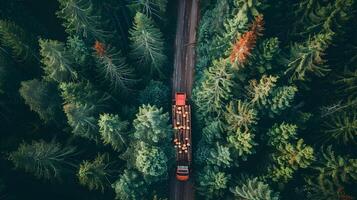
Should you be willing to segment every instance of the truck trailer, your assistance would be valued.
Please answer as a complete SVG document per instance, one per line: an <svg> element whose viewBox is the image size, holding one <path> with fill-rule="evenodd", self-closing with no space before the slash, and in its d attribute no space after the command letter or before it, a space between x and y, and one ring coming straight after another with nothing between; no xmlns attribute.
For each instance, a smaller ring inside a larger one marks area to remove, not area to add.
<svg viewBox="0 0 357 200"><path fill-rule="evenodd" d="M174 132L174 138L173 143L176 153L176 176L177 180L182 181L188 181L190 174L190 167L192 159L191 133L191 108L187 101L186 97L186 93L179 92L175 94L175 99L173 100L172 111L172 120Z"/></svg>

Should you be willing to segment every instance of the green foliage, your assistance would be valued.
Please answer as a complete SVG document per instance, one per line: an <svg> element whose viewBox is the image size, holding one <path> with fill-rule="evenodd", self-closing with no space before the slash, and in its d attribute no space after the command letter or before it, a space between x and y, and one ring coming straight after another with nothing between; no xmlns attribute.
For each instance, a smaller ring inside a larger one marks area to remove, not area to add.
<svg viewBox="0 0 357 200"><path fill-rule="evenodd" d="M209 165L213 165L224 168L226 167L230 167L233 160L232 161L230 150L229 152L229 148L219 144L220 143L216 143L215 147L210 150L207 160L207 162Z"/></svg>
<svg viewBox="0 0 357 200"><path fill-rule="evenodd" d="M282 59L282 64L288 67L284 73L289 75L291 81L300 80L307 80L306 76L310 73L319 76L324 76L330 69L325 65L325 61L323 57L325 53L325 51L328 47L332 38L332 34L319 34L311 38L310 38L304 43L297 43L293 44L290 50L289 58Z"/></svg>
<svg viewBox="0 0 357 200"><path fill-rule="evenodd" d="M257 68L258 72L262 74L272 70L275 66L274 67L276 61L275 61L281 52L279 46L279 42L278 38L274 37L274 38L265 39L264 41L258 44L256 49L255 50L251 59L253 61L250 61L255 68Z"/></svg>
<svg viewBox="0 0 357 200"><path fill-rule="evenodd" d="M25 101L25 102L30 108L30 109L38 114L40 118L46 122L54 122L62 115L60 106L62 102L55 85L51 83L44 81L40 81L36 79L21 82L21 86L19 92L22 97Z"/></svg>
<svg viewBox="0 0 357 200"><path fill-rule="evenodd" d="M103 22L99 15L95 14L94 7L90 0L58 0L60 4L60 10L56 13L58 17L64 20L63 26L65 27L67 33L73 35L77 35L84 38L97 39L103 39L107 37L108 32L101 29L101 25Z"/></svg>
<svg viewBox="0 0 357 200"><path fill-rule="evenodd" d="M262 101L262 103L269 111L269 116L271 117L279 114L286 109L290 107L293 100L298 89L294 86L282 86L273 90L270 96L266 101Z"/></svg>
<svg viewBox="0 0 357 200"><path fill-rule="evenodd" d="M59 87L61 90L61 95L64 101L64 103L79 103L83 104L87 103L92 105L103 106L104 106L109 99L109 96L102 93L95 89L91 83L89 82L80 82L76 83L72 82L69 82L65 83L61 83Z"/></svg>
<svg viewBox="0 0 357 200"><path fill-rule="evenodd" d="M289 143L281 147L278 147L278 152L273 154L273 159L276 166L272 168L270 172L270 176L274 182L278 182L283 181L281 182L286 182L292 178L293 173L297 170L301 168L308 168L315 159L314 152L313 148L305 145L303 139L297 141L296 146Z"/></svg>
<svg viewBox="0 0 357 200"><path fill-rule="evenodd" d="M124 172L119 178L112 186L114 188L116 195L115 199L122 200L138 200L143 198L147 191L147 185L142 178L138 173L132 170L124 170Z"/></svg>
<svg viewBox="0 0 357 200"><path fill-rule="evenodd" d="M99 135L98 130L97 119L96 117L98 112L96 106L87 104L73 103L75 104L68 104L64 105L64 113L65 111L67 117L68 123L72 129L72 133L77 136L79 136L97 142L99 142Z"/></svg>
<svg viewBox="0 0 357 200"><path fill-rule="evenodd" d="M259 82L258 82L254 79L249 82L250 83L248 88L247 89L247 94L251 100L250 101L254 104L258 104L256 105L261 106L263 102L267 102L267 98L270 94L273 88L275 87L278 77L274 76L269 76L263 75Z"/></svg>
<svg viewBox="0 0 357 200"><path fill-rule="evenodd" d="M129 5L129 7L133 9L137 12L138 11L143 13L148 16L154 16L159 18L163 17L163 15L166 11L167 0L133 0Z"/></svg>
<svg viewBox="0 0 357 200"><path fill-rule="evenodd" d="M36 40L32 35L28 34L25 30L14 23L15 22L4 20L0 20L0 44L1 44L8 48L12 50L12 53L14 57L21 61L27 60L28 61L32 61L36 59L38 60L36 50L38 45L36 44Z"/></svg>
<svg viewBox="0 0 357 200"><path fill-rule="evenodd" d="M160 109L155 106L147 105L143 105L139 108L139 112L136 114L136 118L133 122L134 129L135 127L134 137L139 140L144 141L151 144L163 143L167 142L171 139L171 135L172 131L171 127L169 124L169 117L168 113L163 113L163 109L161 107Z"/></svg>
<svg viewBox="0 0 357 200"><path fill-rule="evenodd" d="M341 89L341 90L343 93L343 95L348 96L349 99L356 99L357 97L357 69L353 71L348 71L343 74L342 76L338 77L337 81L335 82L340 85Z"/></svg>
<svg viewBox="0 0 357 200"><path fill-rule="evenodd" d="M55 141L47 142L41 140L39 141L34 141L30 144L24 143L20 144L17 150L10 153L8 159L13 162L16 168L22 169L27 172L32 174L38 178L49 179L55 178L59 178L71 170L71 166L73 166L71 159L76 152L76 148L68 146L63 146Z"/></svg>
<svg viewBox="0 0 357 200"><path fill-rule="evenodd" d="M315 181L310 179L307 179L307 183L304 188L308 200L332 200L343 199L343 197L347 197L346 194L342 193L344 189L342 189L331 182L327 180L325 182L321 183Z"/></svg>
<svg viewBox="0 0 357 200"><path fill-rule="evenodd" d="M237 133L241 131L245 132L251 129L253 125L257 124L257 112L247 103L240 100L234 102L232 102L228 105L226 109L225 118L227 122L228 128L227 126L228 131L232 132L233 133Z"/></svg>
<svg viewBox="0 0 357 200"><path fill-rule="evenodd" d="M137 61L139 65L146 67L148 71L152 74L157 73L161 76L163 66L168 59L164 53L164 43L163 36L159 29L155 27L152 19L139 12L134 16L134 23L132 29L129 30L131 43L131 54L133 59Z"/></svg>
<svg viewBox="0 0 357 200"><path fill-rule="evenodd" d="M255 153L254 146L258 145L257 144L254 140L254 137L255 135L248 131L243 132L239 129L235 132L233 132L228 135L227 138L228 145L232 148L234 153L233 155L235 155L239 157L243 160L247 160L247 157Z"/></svg>
<svg viewBox="0 0 357 200"><path fill-rule="evenodd" d="M118 115L108 114L101 114L99 120L98 124L99 126L99 131L103 140L104 144L110 144L115 151L120 151L124 149L127 145L129 139L128 138L128 133L127 131L129 124L127 121L122 121L119 117Z"/></svg>
<svg viewBox="0 0 357 200"><path fill-rule="evenodd" d="M283 122L279 124L274 124L272 128L268 130L267 136L269 137L268 144L273 147L277 148L281 148L288 143L293 140L297 139L296 134L297 136L297 125L296 125Z"/></svg>
<svg viewBox="0 0 357 200"><path fill-rule="evenodd" d="M168 99L170 99L170 91L168 87L162 82L158 81L155 81L151 80L144 90L140 91L139 96L139 102L141 105L146 104L154 105L160 107L167 107L169 102Z"/></svg>
<svg viewBox="0 0 357 200"><path fill-rule="evenodd" d="M332 116L330 120L325 122L325 128L323 132L323 137L324 137L326 141L332 141L345 144L352 143L356 144L357 142L357 114L353 111L348 113L344 112L340 114L336 114Z"/></svg>
<svg viewBox="0 0 357 200"><path fill-rule="evenodd" d="M197 189L201 195L205 197L205 199L214 199L222 197L224 195L225 191L228 187L228 182L230 178L230 175L220 171L216 168L205 167L198 175L197 180Z"/></svg>
<svg viewBox="0 0 357 200"><path fill-rule="evenodd" d="M315 168L319 173L318 177L318 181L321 186L326 182L331 182L341 187L343 183L348 183L357 181L357 159L347 158L349 157L343 157L339 155L336 155L331 146L328 146L325 151L323 148L321 154L321 158L319 166Z"/></svg>
<svg viewBox="0 0 357 200"><path fill-rule="evenodd" d="M231 90L233 86L232 75L228 70L229 65L228 60L220 59L222 60L214 61L212 66L205 71L203 76L203 80L194 90L194 96L193 98L197 106L197 113L203 118L217 118L221 116L224 108L225 103L231 98Z"/></svg>
<svg viewBox="0 0 357 200"><path fill-rule="evenodd" d="M86 160L81 163L79 167L78 175L79 181L80 184L87 187L91 190L101 190L103 193L105 189L109 184L109 182L108 177L109 177L111 173L108 155L102 154L98 154L94 160L92 161L88 161Z"/></svg>
<svg viewBox="0 0 357 200"><path fill-rule="evenodd" d="M119 89L123 90L127 90L129 85L133 84L133 69L132 69L126 64L126 60L125 59L121 54L121 52L117 50L113 47L108 47L103 54L95 54L96 59L97 63L97 68L100 74L104 79L106 82L110 84L112 90L115 91Z"/></svg>
<svg viewBox="0 0 357 200"><path fill-rule="evenodd" d="M87 62L89 58L90 55L89 50L83 40L79 38L79 37L75 35L76 36L70 36L68 37L66 45L68 49L68 52L72 55L73 59L75 62L76 63L82 66L83 66L88 63Z"/></svg>
<svg viewBox="0 0 357 200"><path fill-rule="evenodd" d="M234 195L234 199L241 200L276 200L280 199L279 197L279 193L275 193L274 191L270 189L269 185L261 181L257 178L244 178L237 186L230 188L230 190Z"/></svg>
<svg viewBox="0 0 357 200"><path fill-rule="evenodd" d="M222 126L223 126L222 122L217 120L209 124L202 129L202 140L205 142L209 144L213 144L217 141L218 141L223 138L223 133Z"/></svg>
<svg viewBox="0 0 357 200"><path fill-rule="evenodd" d="M63 82L72 80L77 79L78 75L73 66L73 61L71 56L67 50L65 49L65 45L61 42L53 40L47 40L39 39L40 49L40 53L42 57L42 61L45 73L47 78L52 79L58 82Z"/></svg>
<svg viewBox="0 0 357 200"><path fill-rule="evenodd" d="M135 167L143 174L147 181L155 181L159 179L159 180L163 178L167 178L168 172L168 168L167 161L168 163L168 158L161 148L160 150L160 148L153 146L151 146L143 142L139 142L136 147L136 152Z"/></svg>

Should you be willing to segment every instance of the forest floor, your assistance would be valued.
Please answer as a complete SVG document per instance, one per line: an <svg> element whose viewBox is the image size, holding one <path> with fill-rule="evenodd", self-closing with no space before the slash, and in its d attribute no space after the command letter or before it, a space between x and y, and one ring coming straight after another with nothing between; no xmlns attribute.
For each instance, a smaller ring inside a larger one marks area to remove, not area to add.
<svg viewBox="0 0 357 200"><path fill-rule="evenodd" d="M172 90L173 94L173 98L176 92L185 92L188 98L191 97L193 81L195 60L196 58L195 48L196 40L196 35L199 18L199 0L179 0L178 11L177 26L175 44L174 66L173 77L173 86ZM194 188L192 176L188 182L181 182L177 181L175 177L175 173L173 171L170 178L170 200L190 200L194 199Z"/></svg>

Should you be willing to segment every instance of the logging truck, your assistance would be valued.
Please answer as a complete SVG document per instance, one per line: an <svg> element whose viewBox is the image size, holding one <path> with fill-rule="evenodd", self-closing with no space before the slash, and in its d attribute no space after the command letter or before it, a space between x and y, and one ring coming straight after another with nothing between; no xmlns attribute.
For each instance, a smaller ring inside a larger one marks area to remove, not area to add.
<svg viewBox="0 0 357 200"><path fill-rule="evenodd" d="M190 171L190 167L192 158L191 141L191 108L187 101L186 97L186 93L176 93L173 101L172 110L172 120L174 132L174 138L173 142L176 153L176 176L177 180L182 181L186 181L189 179Z"/></svg>

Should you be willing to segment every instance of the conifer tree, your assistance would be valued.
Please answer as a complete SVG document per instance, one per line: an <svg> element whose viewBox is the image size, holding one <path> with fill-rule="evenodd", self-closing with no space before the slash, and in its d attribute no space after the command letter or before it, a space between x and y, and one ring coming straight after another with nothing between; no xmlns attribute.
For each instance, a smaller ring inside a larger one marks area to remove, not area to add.
<svg viewBox="0 0 357 200"><path fill-rule="evenodd" d="M139 199L144 198L144 196L147 192L147 185L142 178L136 171L132 170L124 170L124 172L119 178L112 186L114 188L116 195L115 199L120 200L128 200Z"/></svg>
<svg viewBox="0 0 357 200"><path fill-rule="evenodd" d="M232 162L231 154L228 147L225 147L225 146L218 143L216 143L216 145L210 150L209 155L207 159L207 162L209 165L221 167L221 168L230 167Z"/></svg>
<svg viewBox="0 0 357 200"><path fill-rule="evenodd" d="M267 98L270 94L272 90L275 86L278 78L277 76L269 76L263 75L259 81L258 83L258 81L254 79L250 81L249 80L249 85L247 89L247 93L248 97L250 97L252 103L256 104L259 106L263 105L262 104L262 102L266 101Z"/></svg>
<svg viewBox="0 0 357 200"><path fill-rule="evenodd" d="M34 37L28 33L22 28L15 24L14 22L5 20L0 20L0 44L12 50L12 53L14 57L18 60L23 61L29 61L38 60L38 56L36 52L36 50L38 47L35 37Z"/></svg>
<svg viewBox="0 0 357 200"><path fill-rule="evenodd" d="M67 33L73 35L77 35L84 38L95 39L103 39L107 37L108 31L102 30L101 25L103 22L100 16L96 14L94 10L94 6L90 0L58 0L60 4L60 9L57 13L58 17L64 20L63 25L65 28Z"/></svg>
<svg viewBox="0 0 357 200"><path fill-rule="evenodd" d="M158 180L165 179L167 178L168 172L168 158L162 149L158 148L160 147L151 146L143 142L139 142L136 146L136 150L135 166L137 170L141 172L144 176L145 180L149 182L154 182Z"/></svg>
<svg viewBox="0 0 357 200"><path fill-rule="evenodd" d="M127 90L129 85L133 83L133 69L129 68L124 57L122 57L121 52L112 47L108 47L104 44L96 40L94 47L96 60L97 60L97 66L98 70L103 78L108 82L113 90L121 89L123 90Z"/></svg>
<svg viewBox="0 0 357 200"><path fill-rule="evenodd" d="M80 65L83 66L84 66L89 63L88 62L90 54L90 49L88 48L87 47L85 43L81 38L76 35L72 36L69 36L67 39L66 45L69 53L71 54L75 63Z"/></svg>
<svg viewBox="0 0 357 200"><path fill-rule="evenodd" d="M92 161L85 160L80 164L78 173L79 183L84 186L88 187L91 190L101 190L101 192L104 192L105 188L109 185L109 177L111 176L112 170L110 169L110 165L108 155L104 154L98 154L94 160Z"/></svg>
<svg viewBox="0 0 357 200"><path fill-rule="evenodd" d="M32 144L24 143L20 144L17 150L10 153L8 159L13 162L16 168L22 169L27 172L32 174L38 178L45 179L59 178L72 170L73 164L72 158L76 152L76 148L68 146L63 146L55 141L47 142L41 140L39 141L32 141Z"/></svg>
<svg viewBox="0 0 357 200"><path fill-rule="evenodd" d="M56 120L60 120L60 116L62 115L61 106L62 102L55 85L51 83L44 81L40 81L36 79L21 82L21 86L19 92L22 97L25 101L25 102L30 108L30 109L38 114L40 118L46 122L55 122Z"/></svg>
<svg viewBox="0 0 357 200"><path fill-rule="evenodd" d="M277 148L281 148L288 143L298 138L296 137L297 133L297 129L298 127L296 125L283 122L279 124L274 124L272 128L270 129L269 130L267 134L269 138L268 143L271 146Z"/></svg>
<svg viewBox="0 0 357 200"><path fill-rule="evenodd" d="M134 0L129 4L129 8L130 7L136 11L137 11L141 12L150 17L150 16L154 16L159 18L161 19L166 11L167 0Z"/></svg>
<svg viewBox="0 0 357 200"><path fill-rule="evenodd" d="M233 149L232 154L237 156L243 160L247 160L248 156L255 153L254 146L258 145L257 144L254 140L255 135L250 132L247 130L243 132L239 129L238 128L237 132L233 132L228 134L227 139L228 145Z"/></svg>
<svg viewBox="0 0 357 200"><path fill-rule="evenodd" d="M146 104L154 105L158 107L161 107L166 108L168 105L168 99L170 99L170 94L169 89L163 82L157 81L155 81L151 80L144 90L142 90L139 94L139 102L141 105Z"/></svg>
<svg viewBox="0 0 357 200"><path fill-rule="evenodd" d="M234 195L235 199L244 200L276 200L280 199L279 197L279 193L274 192L272 189L270 189L269 185L261 181L257 178L246 178L245 176L244 180L241 180L239 184L237 186L230 188L230 190Z"/></svg>
<svg viewBox="0 0 357 200"><path fill-rule="evenodd" d="M64 82L73 80L77 79L78 75L74 67L74 64L72 58L67 51L64 44L61 42L53 40L47 40L39 39L40 47L40 53L42 57L42 61L45 73L47 78L59 82Z"/></svg>
<svg viewBox="0 0 357 200"><path fill-rule="evenodd" d="M72 129L72 133L77 136L79 136L97 142L99 142L99 137L97 121L97 108L95 105L85 104L75 103L71 103L69 104L65 104L64 107L64 111L66 114L68 122Z"/></svg>
<svg viewBox="0 0 357 200"><path fill-rule="evenodd" d="M278 38L274 37L272 38L266 39L263 41L258 43L252 54L253 54L250 58L250 63L248 63L254 66L255 66L259 73L264 74L262 73L266 73L270 71L274 68L276 68L276 61L280 53L281 53L279 45L280 42L279 42Z"/></svg>
<svg viewBox="0 0 357 200"><path fill-rule="evenodd" d="M160 75L162 74L163 66L166 62L167 58L164 53L164 43L163 36L159 29L155 27L154 23L151 18L146 16L138 11L134 18L134 23L132 28L130 29L131 51L132 58L137 61L138 64L144 67L152 74L157 73Z"/></svg>
<svg viewBox="0 0 357 200"><path fill-rule="evenodd" d="M223 137L223 122L222 122L218 120L209 124L202 129L202 140L206 143L210 144L214 144L216 141L220 141Z"/></svg>
<svg viewBox="0 0 357 200"><path fill-rule="evenodd" d="M263 104L265 108L269 110L268 113L270 117L272 117L279 114L286 109L290 107L293 100L297 91L297 87L293 86L282 86L273 90L270 96L270 98L268 98L264 101L262 101L262 105Z"/></svg>
<svg viewBox="0 0 357 200"><path fill-rule="evenodd" d="M352 71L350 70L349 70L343 74L344 75L339 76L336 82L338 84L339 84L344 96L346 96L350 99L352 100L357 98L357 70Z"/></svg>
<svg viewBox="0 0 357 200"><path fill-rule="evenodd" d="M353 111L349 112L351 113L344 112L340 114L335 114L335 115L331 117L331 119L325 122L325 129L323 132L323 138L327 141L332 141L345 144L351 143L356 144L357 142L357 114Z"/></svg>
<svg viewBox="0 0 357 200"><path fill-rule="evenodd" d="M224 195L226 190L228 187L228 182L230 178L230 175L229 175L224 172L218 170L217 168L206 167L198 174L197 181L197 189L201 195L205 197L205 199L213 199L220 198Z"/></svg>
<svg viewBox="0 0 357 200"><path fill-rule="evenodd" d="M127 121L122 121L119 117L118 115L108 114L101 114L99 120L98 124L99 126L99 131L103 140L104 144L110 144L115 151L120 151L124 149L128 144L127 143L129 139L128 138L127 131L129 124Z"/></svg>
<svg viewBox="0 0 357 200"><path fill-rule="evenodd" d="M241 129L243 132L247 131L251 129L253 125L257 124L257 112L247 103L240 100L239 100L235 102L232 101L228 106L227 105L225 116L226 121L228 126L227 127L228 131L235 133L240 132Z"/></svg>
<svg viewBox="0 0 357 200"><path fill-rule="evenodd" d="M135 127L134 137L139 140L144 141L151 144L164 143L168 141L171 137L171 127L168 122L169 122L169 117L168 113L163 113L163 109L155 106L147 105L143 105L139 108L139 112L136 114L136 118L133 122L134 129Z"/></svg>
<svg viewBox="0 0 357 200"><path fill-rule="evenodd" d="M195 88L194 93L194 100L197 106L197 113L203 118L217 118L222 115L222 111L226 102L230 99L231 95L231 90L233 86L232 73L228 69L229 62L225 59L221 59L217 61L214 61L212 66L205 71L202 79L203 81Z"/></svg>

